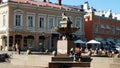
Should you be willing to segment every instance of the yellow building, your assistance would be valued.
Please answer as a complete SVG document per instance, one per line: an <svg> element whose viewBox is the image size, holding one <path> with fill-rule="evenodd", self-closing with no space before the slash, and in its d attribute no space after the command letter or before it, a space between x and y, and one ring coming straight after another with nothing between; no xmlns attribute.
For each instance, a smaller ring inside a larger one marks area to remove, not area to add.
<svg viewBox="0 0 120 68"><path fill-rule="evenodd" d="M65 6L61 5L61 0L57 0L59 1L58 4L54 4L50 2L46 2L46 0L40 1L40 2L33 0L2 0L2 2L0 4L0 46L6 47L7 46L11 49L12 46L18 44L21 48L22 50L26 50L28 46L35 50L40 50L44 48L44 50L48 49L49 50L54 49L52 48L56 49L57 40L59 39L59 33L55 32L54 29L55 26L60 26L60 22L62 17L61 16L62 12L65 12L67 16L69 16L71 19L73 23L73 27L75 26L80 28L79 31L76 32L75 35L80 38L83 38L84 34L83 25L83 15L84 13L78 10Z"/></svg>

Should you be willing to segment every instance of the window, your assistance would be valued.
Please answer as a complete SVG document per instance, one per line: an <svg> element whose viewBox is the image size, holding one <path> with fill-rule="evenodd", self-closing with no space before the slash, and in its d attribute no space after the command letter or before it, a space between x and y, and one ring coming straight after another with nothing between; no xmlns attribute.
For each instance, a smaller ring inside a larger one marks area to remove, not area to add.
<svg viewBox="0 0 120 68"><path fill-rule="evenodd" d="M105 29L105 27L102 23L101 25L101 28L104 29Z"/></svg>
<svg viewBox="0 0 120 68"><path fill-rule="evenodd" d="M108 25L106 25L106 29L110 29L110 26Z"/></svg>
<svg viewBox="0 0 120 68"><path fill-rule="evenodd" d="M98 32L98 24L95 23L94 26L94 28L93 28L95 32Z"/></svg>
<svg viewBox="0 0 120 68"><path fill-rule="evenodd" d="M80 28L81 24L81 18L76 18L76 22L75 26L79 28Z"/></svg>
<svg viewBox="0 0 120 68"><path fill-rule="evenodd" d="M60 27L61 27L60 22L61 20L62 22L62 18L58 17L60 18L57 18L57 26Z"/></svg>
<svg viewBox="0 0 120 68"><path fill-rule="evenodd" d="M117 28L115 29L119 31L120 29L119 27L115 27Z"/></svg>
<svg viewBox="0 0 120 68"><path fill-rule="evenodd" d="M33 27L34 25L34 16L30 15L28 15L27 18L27 23L28 27Z"/></svg>
<svg viewBox="0 0 120 68"><path fill-rule="evenodd" d="M54 18L53 17L49 17L48 20L49 25L48 28L53 28L54 26Z"/></svg>
<svg viewBox="0 0 120 68"><path fill-rule="evenodd" d="M73 19L70 15L69 17L70 21L74 22L73 21Z"/></svg>
<svg viewBox="0 0 120 68"><path fill-rule="evenodd" d="M3 26L5 26L6 22L6 17L7 16L3 15Z"/></svg>
<svg viewBox="0 0 120 68"><path fill-rule="evenodd" d="M80 24L81 25L79 20L77 20L76 23L76 27L80 28Z"/></svg>
<svg viewBox="0 0 120 68"><path fill-rule="evenodd" d="M22 15L18 14L16 14L15 17L15 26L21 26L21 25L22 21L21 23L22 19Z"/></svg>
<svg viewBox="0 0 120 68"><path fill-rule="evenodd" d="M39 17L38 26L40 28L44 28L45 18L46 17Z"/></svg>
<svg viewBox="0 0 120 68"><path fill-rule="evenodd" d="M112 26L112 34L115 34L115 26Z"/></svg>
<svg viewBox="0 0 120 68"><path fill-rule="evenodd" d="M23 19L22 21L23 17L23 11L21 9L18 9L14 10L14 26L17 27L21 27L22 25L22 23Z"/></svg>

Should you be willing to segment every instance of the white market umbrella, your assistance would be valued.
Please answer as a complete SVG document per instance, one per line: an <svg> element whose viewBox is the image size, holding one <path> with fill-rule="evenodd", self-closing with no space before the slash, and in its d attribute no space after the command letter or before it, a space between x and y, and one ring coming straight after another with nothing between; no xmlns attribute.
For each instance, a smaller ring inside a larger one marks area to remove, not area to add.
<svg viewBox="0 0 120 68"><path fill-rule="evenodd" d="M83 42L83 41L79 39L79 40L74 41L74 43L78 43L83 44L86 42Z"/></svg>
<svg viewBox="0 0 120 68"><path fill-rule="evenodd" d="M101 42L95 40L91 40L87 42L85 43L87 44L100 44Z"/></svg>

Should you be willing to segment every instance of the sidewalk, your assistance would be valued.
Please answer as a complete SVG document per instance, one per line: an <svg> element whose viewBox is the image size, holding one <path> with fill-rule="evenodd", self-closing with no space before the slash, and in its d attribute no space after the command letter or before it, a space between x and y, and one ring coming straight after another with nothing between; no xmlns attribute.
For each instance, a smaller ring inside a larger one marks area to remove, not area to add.
<svg viewBox="0 0 120 68"><path fill-rule="evenodd" d="M14 65L10 63L6 62L0 62L0 68L44 68L42 67L36 67L34 66L35 67L31 66L24 66Z"/></svg>

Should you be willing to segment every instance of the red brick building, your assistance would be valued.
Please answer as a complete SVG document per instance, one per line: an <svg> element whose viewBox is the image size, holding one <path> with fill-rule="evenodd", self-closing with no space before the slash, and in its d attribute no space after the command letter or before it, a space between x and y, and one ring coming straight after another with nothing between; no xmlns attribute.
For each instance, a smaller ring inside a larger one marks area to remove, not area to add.
<svg viewBox="0 0 120 68"><path fill-rule="evenodd" d="M85 15L84 20L84 27L85 35L85 39L88 41L92 39L94 39L100 41L104 44L106 44L106 42L109 44L114 44L118 42L120 42L120 21L112 18L113 17L111 12L108 16L109 17L105 17L105 15L101 15L101 16L96 15L96 12L89 12Z"/></svg>

